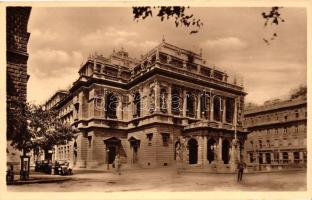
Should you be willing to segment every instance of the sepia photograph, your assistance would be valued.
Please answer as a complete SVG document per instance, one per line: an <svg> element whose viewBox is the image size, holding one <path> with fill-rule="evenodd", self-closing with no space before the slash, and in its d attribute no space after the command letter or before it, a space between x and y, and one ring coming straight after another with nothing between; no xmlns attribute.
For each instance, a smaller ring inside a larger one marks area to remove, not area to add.
<svg viewBox="0 0 312 200"><path fill-rule="evenodd" d="M5 114L5 136L6 152L1 162L6 162L4 190L9 194L28 192L102 192L106 193L153 192L308 192L308 157L307 100L308 76L308 26L310 7L281 5L243 6L176 5L172 6L131 4L105 5L82 5L70 4L63 6L56 4L10 5L2 6L4 14L6 48L5 52L6 70Z"/></svg>

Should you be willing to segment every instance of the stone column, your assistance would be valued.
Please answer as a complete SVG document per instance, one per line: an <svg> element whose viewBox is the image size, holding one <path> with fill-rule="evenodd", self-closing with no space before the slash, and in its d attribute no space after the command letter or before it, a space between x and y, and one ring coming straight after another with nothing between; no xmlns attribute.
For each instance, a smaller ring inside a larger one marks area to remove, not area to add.
<svg viewBox="0 0 312 200"><path fill-rule="evenodd" d="M262 153L263 163L266 164L266 154L264 153Z"/></svg>
<svg viewBox="0 0 312 200"><path fill-rule="evenodd" d="M222 139L223 138L219 137L218 152L217 161L222 162Z"/></svg>
<svg viewBox="0 0 312 200"><path fill-rule="evenodd" d="M274 158L274 153L272 153L274 152L270 153L271 157L271 163L274 163L275 163ZM273 162L272 161L273 159Z"/></svg>
<svg viewBox="0 0 312 200"><path fill-rule="evenodd" d="M172 85L169 85L168 88L168 97L167 101L168 107L167 105L168 113L170 116L172 113L172 106L171 108L172 104Z"/></svg>
<svg viewBox="0 0 312 200"><path fill-rule="evenodd" d="M134 98L132 94L130 92L129 97L129 101L127 106L128 112L128 120L131 120L133 117L133 102Z"/></svg>
<svg viewBox="0 0 312 200"><path fill-rule="evenodd" d="M183 91L183 117L186 117L187 101L187 94L186 96L187 93L185 89Z"/></svg>
<svg viewBox="0 0 312 200"><path fill-rule="evenodd" d="M304 163L304 154L303 156L304 152L302 151L300 151L299 154L300 163Z"/></svg>
<svg viewBox="0 0 312 200"><path fill-rule="evenodd" d="M222 99L223 110L222 111L222 123L225 123L226 121L226 98Z"/></svg>
<svg viewBox="0 0 312 200"><path fill-rule="evenodd" d="M291 151L288 152L288 158L289 156L290 163L294 163L294 159L293 152Z"/></svg>
<svg viewBox="0 0 312 200"><path fill-rule="evenodd" d="M158 112L160 112L160 88L159 83L157 80L155 83L155 110L156 114Z"/></svg>
<svg viewBox="0 0 312 200"><path fill-rule="evenodd" d="M280 159L283 163L283 153L281 151L279 154L279 161Z"/></svg>
<svg viewBox="0 0 312 200"><path fill-rule="evenodd" d="M197 164L201 165L203 162L203 138L200 136L199 136L196 138L198 142L198 160Z"/></svg>
<svg viewBox="0 0 312 200"><path fill-rule="evenodd" d="M213 95L211 95L210 100L210 121L214 121L214 101L213 103L214 98Z"/></svg>
<svg viewBox="0 0 312 200"><path fill-rule="evenodd" d="M237 117L238 113L236 112L238 112L237 105L237 98L235 98L234 101L234 113L232 114L234 114L233 118L233 122L231 122L235 125L237 125Z"/></svg>
<svg viewBox="0 0 312 200"><path fill-rule="evenodd" d="M201 118L201 93L199 93L197 99L197 117L196 115L197 119L199 119Z"/></svg>
<svg viewBox="0 0 312 200"><path fill-rule="evenodd" d="M122 105L122 98L120 95L118 99L118 104L116 109L118 110L116 112L117 116L118 121L119 120L123 120L122 111L123 110Z"/></svg>
<svg viewBox="0 0 312 200"><path fill-rule="evenodd" d="M207 156L208 151L207 150L207 136L204 136L203 141L203 164L205 167L208 163Z"/></svg>

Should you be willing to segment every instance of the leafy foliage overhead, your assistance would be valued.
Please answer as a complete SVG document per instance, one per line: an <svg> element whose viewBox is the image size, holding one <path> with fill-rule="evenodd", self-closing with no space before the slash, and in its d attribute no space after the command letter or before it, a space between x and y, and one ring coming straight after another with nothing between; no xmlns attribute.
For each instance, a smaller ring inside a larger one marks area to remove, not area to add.
<svg viewBox="0 0 312 200"><path fill-rule="evenodd" d="M295 89L291 91L290 98L291 99L295 99L299 97L306 96L307 94L307 86L305 85L306 86L301 85L300 87Z"/></svg>
<svg viewBox="0 0 312 200"><path fill-rule="evenodd" d="M268 13L264 12L262 12L262 16L265 20L264 26L267 27L269 25L276 25L276 26L280 24L281 22L285 22L285 20L281 17L280 10L283 7L272 7L270 11ZM270 38L263 38L264 42L268 45L270 44L270 41L275 40L276 37L278 36L276 32L274 32Z"/></svg>
<svg viewBox="0 0 312 200"><path fill-rule="evenodd" d="M64 124L62 122L55 111L50 110L46 110L41 106L26 104L23 106L19 108L21 109L16 109L8 120L8 126L12 126L10 132L8 136L12 140L11 145L20 150L27 152L31 149L36 147L40 147L43 149L51 149L54 145L63 144L69 141L74 137L74 133L70 125Z"/></svg>
<svg viewBox="0 0 312 200"><path fill-rule="evenodd" d="M137 23L139 20L143 20L149 17L153 17L153 13L157 12L156 16L160 18L161 21L172 19L174 19L174 22L176 27L183 26L189 28L191 28L190 34L198 33L199 29L203 26L202 20L197 18L192 14L186 14L185 10L190 8L189 7L179 6L161 6L155 7L145 6L143 7L133 7L133 11L134 19Z"/></svg>

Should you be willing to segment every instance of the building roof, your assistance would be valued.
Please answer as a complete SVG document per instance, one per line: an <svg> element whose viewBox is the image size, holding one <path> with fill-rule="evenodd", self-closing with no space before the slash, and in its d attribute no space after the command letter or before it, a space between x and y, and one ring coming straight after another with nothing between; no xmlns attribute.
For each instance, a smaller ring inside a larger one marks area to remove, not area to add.
<svg viewBox="0 0 312 200"><path fill-rule="evenodd" d="M302 104L306 104L307 102L307 101L306 97L302 96L302 97L294 99L292 99L284 101L276 101L271 103L273 104L264 105L251 108L244 111L245 115L250 115L263 112L272 111L280 109L282 109L297 106Z"/></svg>

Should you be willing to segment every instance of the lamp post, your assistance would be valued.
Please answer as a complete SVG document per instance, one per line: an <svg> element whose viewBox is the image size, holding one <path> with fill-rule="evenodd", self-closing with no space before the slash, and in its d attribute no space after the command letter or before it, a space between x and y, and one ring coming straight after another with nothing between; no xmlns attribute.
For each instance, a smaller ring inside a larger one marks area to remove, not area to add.
<svg viewBox="0 0 312 200"><path fill-rule="evenodd" d="M108 160L109 149L106 149L106 156L107 166L107 170L109 170L109 158Z"/></svg>

